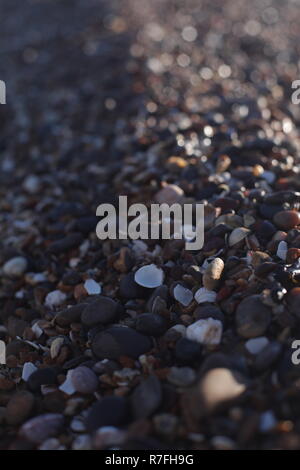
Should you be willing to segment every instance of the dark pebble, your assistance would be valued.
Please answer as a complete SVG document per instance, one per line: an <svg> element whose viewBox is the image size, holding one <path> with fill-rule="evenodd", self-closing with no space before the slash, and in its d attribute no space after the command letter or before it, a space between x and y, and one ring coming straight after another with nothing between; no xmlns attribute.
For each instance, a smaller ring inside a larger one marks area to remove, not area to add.
<svg viewBox="0 0 300 470"><path fill-rule="evenodd" d="M109 396L102 399L94 404L91 408L87 416L85 421L86 427L89 432L94 432L99 428L103 426L120 426L125 425L128 421L130 414L128 401L124 398L120 397Z"/></svg>
<svg viewBox="0 0 300 470"><path fill-rule="evenodd" d="M157 410L161 403L162 397L161 384L157 377L152 375L140 383L135 389L131 397L131 404L134 415L136 419L148 418L151 414Z"/></svg>
<svg viewBox="0 0 300 470"><path fill-rule="evenodd" d="M134 273L130 273L123 276L120 282L120 293L121 297L128 299L131 299L144 298L150 294L151 290L152 289L147 289L140 286L134 281Z"/></svg>
<svg viewBox="0 0 300 470"><path fill-rule="evenodd" d="M32 373L29 378L27 384L29 389L34 392L40 391L41 384L42 385L47 385L56 384L57 380L57 376L59 372L57 368L54 368L49 367L45 368L39 369Z"/></svg>
<svg viewBox="0 0 300 470"><path fill-rule="evenodd" d="M276 226L280 229L287 231L292 229L300 224L300 214L295 211L290 210L286 211L283 211L279 212L274 216L273 220Z"/></svg>
<svg viewBox="0 0 300 470"><path fill-rule="evenodd" d="M117 359L121 356L127 356L136 359L141 355L149 351L152 347L152 343L151 339L128 327L115 326L96 334L92 341L92 350L97 358L102 359Z"/></svg>
<svg viewBox="0 0 300 470"><path fill-rule="evenodd" d="M145 313L139 315L136 320L136 330L141 333L146 335L155 336L159 336L163 335L167 328L167 321L160 315L152 313Z"/></svg>
<svg viewBox="0 0 300 470"><path fill-rule="evenodd" d="M68 250L78 247L82 242L83 240L83 236L79 233L72 233L74 234L70 234L63 238L59 240L52 242L48 247L48 251L49 253L57 255L63 253Z"/></svg>
<svg viewBox="0 0 300 470"><path fill-rule="evenodd" d="M213 305L204 305L196 308L194 312L194 316L195 320L197 320L211 318L218 320L224 323L225 319L223 312L217 307Z"/></svg>
<svg viewBox="0 0 300 470"><path fill-rule="evenodd" d="M264 334L268 327L271 321L271 308L270 308L262 303L258 295L254 295L244 299L237 307L236 316L236 323L237 331L239 335L245 338L253 338Z"/></svg>
<svg viewBox="0 0 300 470"><path fill-rule="evenodd" d="M71 323L75 323L80 321L81 315L84 309L86 308L87 304L83 303L81 304L75 305L63 310L56 315L55 320L58 325L63 326L67 326L71 324Z"/></svg>
<svg viewBox="0 0 300 470"><path fill-rule="evenodd" d="M275 341L271 341L270 343L266 345L263 349L255 358L254 365L253 363L254 368L258 371L262 371L267 369L274 364L274 362L278 359L280 355L282 350L282 346L279 342Z"/></svg>
<svg viewBox="0 0 300 470"><path fill-rule="evenodd" d="M35 417L28 421L21 427L20 431L20 435L30 441L38 444L50 437L56 436L62 429L64 422L64 416L60 414L48 413L50 414L43 414Z"/></svg>
<svg viewBox="0 0 300 470"><path fill-rule="evenodd" d="M20 391L13 394L8 403L6 408L5 419L9 425L18 425L24 422L30 415L33 409L35 401L33 394L26 390L24 391Z"/></svg>
<svg viewBox="0 0 300 470"><path fill-rule="evenodd" d="M90 327L94 326L98 324L106 324L114 322L118 316L118 303L112 299L108 297L103 296L99 296L96 301L86 306L82 313L81 318L82 323L87 326Z"/></svg>
<svg viewBox="0 0 300 470"><path fill-rule="evenodd" d="M175 354L176 358L180 363L185 364L190 364L198 360L201 356L202 350L202 346L198 343L194 341L192 341L186 338L182 338L177 341L175 349Z"/></svg>

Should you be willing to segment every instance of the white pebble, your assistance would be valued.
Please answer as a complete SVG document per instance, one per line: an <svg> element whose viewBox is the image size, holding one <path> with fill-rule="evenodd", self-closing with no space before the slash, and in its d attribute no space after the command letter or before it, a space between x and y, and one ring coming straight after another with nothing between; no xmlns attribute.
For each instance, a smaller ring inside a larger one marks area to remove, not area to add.
<svg viewBox="0 0 300 470"><path fill-rule="evenodd" d="M265 337L256 337L258 338L249 339L245 344L246 349L252 354L255 355L259 354L263 349L269 342L269 340Z"/></svg>
<svg viewBox="0 0 300 470"><path fill-rule="evenodd" d="M187 306L190 304L193 298L193 296L192 292L188 289L179 284L178 283L174 289L174 295L175 299L181 303L182 305Z"/></svg>
<svg viewBox="0 0 300 470"><path fill-rule="evenodd" d="M17 278L17 277L21 277L23 275L27 268L27 260L23 257L20 256L12 258L4 264L3 269L4 274L10 277Z"/></svg>
<svg viewBox="0 0 300 470"><path fill-rule="evenodd" d="M40 180L37 176L33 175L28 175L30 176L27 176L23 183L23 187L27 192L31 194L35 194L39 192L41 188L41 184Z"/></svg>
<svg viewBox="0 0 300 470"><path fill-rule="evenodd" d="M198 342L202 344L211 345L216 345L220 343L222 335L222 323L218 320L216 320L211 317L207 319L202 319L188 326L186 331L186 335L188 339Z"/></svg>
<svg viewBox="0 0 300 470"><path fill-rule="evenodd" d="M201 288L196 292L194 297L198 304L207 302L214 303L216 299L217 295L218 294L214 291L209 290L203 287L204 288Z"/></svg>
<svg viewBox="0 0 300 470"><path fill-rule="evenodd" d="M142 267L136 271L134 279L136 283L144 287L149 288L155 288L161 285L162 285L164 278L164 274L162 270L155 265L154 264L150 264Z"/></svg>
<svg viewBox="0 0 300 470"><path fill-rule="evenodd" d="M26 362L25 364L24 362L22 374L22 379L26 382L27 382L32 373L36 371L37 369L37 368L34 364L30 362Z"/></svg>
<svg viewBox="0 0 300 470"><path fill-rule="evenodd" d="M36 338L38 338L43 334L43 330L42 329L39 325L38 322L35 322L31 327L31 329L34 333Z"/></svg>
<svg viewBox="0 0 300 470"><path fill-rule="evenodd" d="M88 294L91 295L97 295L101 293L102 289L100 285L95 281L92 279L87 279L84 284L84 287Z"/></svg>
<svg viewBox="0 0 300 470"><path fill-rule="evenodd" d="M288 246L286 242L282 240L279 244L277 250L277 257L278 257L284 261L286 261L287 253L288 250Z"/></svg>
<svg viewBox="0 0 300 470"><path fill-rule="evenodd" d="M47 294L45 301L45 306L51 308L59 306L65 301L67 297L65 293L64 293L59 290L55 290Z"/></svg>

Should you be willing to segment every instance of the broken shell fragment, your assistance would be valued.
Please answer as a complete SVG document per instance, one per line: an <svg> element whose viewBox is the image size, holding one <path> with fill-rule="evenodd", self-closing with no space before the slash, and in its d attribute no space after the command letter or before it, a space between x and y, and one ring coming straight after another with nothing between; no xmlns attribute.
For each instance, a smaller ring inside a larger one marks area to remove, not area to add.
<svg viewBox="0 0 300 470"><path fill-rule="evenodd" d="M216 299L217 295L217 293L208 289L204 287L202 288L201 288L196 292L194 297L198 304L199 303L206 303L204 302L214 303Z"/></svg>
<svg viewBox="0 0 300 470"><path fill-rule="evenodd" d="M229 245L231 247L238 243L244 239L250 234L250 230L243 227L240 227L235 229L230 233L229 240L228 239Z"/></svg>
<svg viewBox="0 0 300 470"><path fill-rule="evenodd" d="M163 284L164 275L163 271L155 265L154 264L150 264L142 267L136 271L134 278L135 282L141 286L148 288L155 288Z"/></svg>

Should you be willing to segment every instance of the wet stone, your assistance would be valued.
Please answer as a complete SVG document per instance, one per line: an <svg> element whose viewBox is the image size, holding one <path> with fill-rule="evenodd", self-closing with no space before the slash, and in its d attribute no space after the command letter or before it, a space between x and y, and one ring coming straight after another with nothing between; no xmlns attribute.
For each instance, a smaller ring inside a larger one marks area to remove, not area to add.
<svg viewBox="0 0 300 470"><path fill-rule="evenodd" d="M87 394L92 394L97 390L98 386L98 379L95 373L89 368L85 366L80 366L72 371L71 378L72 383L76 391L80 393Z"/></svg>
<svg viewBox="0 0 300 470"><path fill-rule="evenodd" d="M139 285L134 281L135 274L131 272L123 276L120 281L120 296L126 299L135 299L144 298L148 295L150 291L146 288Z"/></svg>
<svg viewBox="0 0 300 470"><path fill-rule="evenodd" d="M41 384L42 385L47 385L56 384L57 382L57 376L59 371L55 368L52 368L48 367L46 368L42 368L37 370L31 374L27 381L28 387L31 391L36 392L40 391Z"/></svg>
<svg viewBox="0 0 300 470"><path fill-rule="evenodd" d="M171 367L169 372L167 376L168 381L172 384L179 387L186 387L190 386L195 382L196 378L196 374L194 370L192 368L188 367L177 367L173 366L175 367Z"/></svg>
<svg viewBox="0 0 300 470"><path fill-rule="evenodd" d="M25 438L29 441L35 443L40 443L44 441L48 438L56 435L62 430L64 422L64 416L60 414L52 413L47 414L39 415L24 423L20 429L20 435Z"/></svg>
<svg viewBox="0 0 300 470"><path fill-rule="evenodd" d="M175 354L176 358L180 363L185 364L189 364L194 362L200 359L202 351L202 348L200 344L195 341L190 340L186 338L182 338L177 341L175 350Z"/></svg>
<svg viewBox="0 0 300 470"><path fill-rule="evenodd" d="M121 356L127 356L136 359L141 355L149 351L152 347L152 342L150 338L128 327L115 326L96 334L92 341L92 350L96 357L100 359L117 359Z"/></svg>
<svg viewBox="0 0 300 470"><path fill-rule="evenodd" d="M18 425L24 422L30 415L33 410L35 401L33 394L27 391L19 391L12 395L7 405L5 414L5 418L8 424L13 426Z"/></svg>
<svg viewBox="0 0 300 470"><path fill-rule="evenodd" d="M131 397L131 405L134 415L136 419L147 418L153 414L161 404L162 396L161 384L157 377L152 375L146 379L141 382L135 389Z"/></svg>
<svg viewBox="0 0 300 470"><path fill-rule="evenodd" d="M48 251L52 254L58 255L64 252L77 247L82 243L83 239L82 235L79 233L74 233L68 235L64 238L51 243L48 247Z"/></svg>
<svg viewBox="0 0 300 470"><path fill-rule="evenodd" d="M299 212L288 210L290 211L282 211L275 214L273 220L276 226L281 229L287 231L292 229L298 225L300 224L300 216Z"/></svg>
<svg viewBox="0 0 300 470"><path fill-rule="evenodd" d="M262 303L260 298L257 294L244 299L238 306L236 312L236 325L237 331L239 335L245 338L253 338L258 336L262 336L268 328L271 321L271 309Z"/></svg>

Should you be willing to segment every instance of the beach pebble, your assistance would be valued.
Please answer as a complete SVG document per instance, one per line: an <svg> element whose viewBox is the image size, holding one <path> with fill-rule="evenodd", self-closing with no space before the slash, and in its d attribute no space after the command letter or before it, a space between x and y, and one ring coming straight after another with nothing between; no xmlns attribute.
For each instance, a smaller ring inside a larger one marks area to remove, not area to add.
<svg viewBox="0 0 300 470"><path fill-rule="evenodd" d="M27 268L28 264L26 258L19 256L12 258L5 263L3 267L3 273L7 276L13 278L18 278L22 276L25 272Z"/></svg>
<svg viewBox="0 0 300 470"><path fill-rule="evenodd" d="M64 293L59 290L55 290L49 293L48 293L45 299L45 306L51 309L59 306L64 303L67 297L65 293Z"/></svg>
<svg viewBox="0 0 300 470"><path fill-rule="evenodd" d="M186 387L190 386L195 382L196 378L196 374L194 370L192 368L188 367L178 367L172 366L174 367L171 367L169 372L167 376L167 380L172 384L179 387Z"/></svg>
<svg viewBox="0 0 300 470"><path fill-rule="evenodd" d="M175 350L176 359L181 363L185 364L189 364L200 359L202 351L202 348L200 344L187 338L181 338L177 341L176 345Z"/></svg>
<svg viewBox="0 0 300 470"><path fill-rule="evenodd" d="M184 306L188 306L191 302L193 300L193 296L192 292L188 289L184 287L180 284L177 284L173 290L174 298Z"/></svg>
<svg viewBox="0 0 300 470"><path fill-rule="evenodd" d="M160 204L165 203L171 205L180 201L181 201L184 195L184 192L179 186L171 184L166 186L156 193L155 198L154 198L156 202Z"/></svg>
<svg viewBox="0 0 300 470"><path fill-rule="evenodd" d="M151 375L141 382L135 389L131 397L131 405L135 418L138 419L147 418L153 414L157 409L160 406L162 398L162 393L160 381L158 379L155 375Z"/></svg>
<svg viewBox="0 0 300 470"><path fill-rule="evenodd" d="M216 300L217 294L215 291L209 290L204 287L199 289L198 289L194 297L198 304L209 302L210 303L214 303Z"/></svg>
<svg viewBox="0 0 300 470"><path fill-rule="evenodd" d="M222 275L222 274L224 267L224 261L220 258L217 257L212 260L208 265L203 276L203 287L209 290L213 290L217 285Z"/></svg>
<svg viewBox="0 0 300 470"><path fill-rule="evenodd" d="M84 394L92 394L97 390L98 386L98 379L95 373L89 368L85 366L79 366L72 371L71 379L74 387L77 392Z"/></svg>
<svg viewBox="0 0 300 470"><path fill-rule="evenodd" d="M300 213L296 211L292 210L288 210L286 211L281 211L276 213L273 218L273 221L278 228L282 230L288 231L292 229L300 224Z"/></svg>
<svg viewBox="0 0 300 470"><path fill-rule="evenodd" d="M286 261L288 249L288 246L286 242L282 240L279 244L278 246L276 255L281 259L284 261Z"/></svg>
<svg viewBox="0 0 300 470"><path fill-rule="evenodd" d="M208 410L212 410L222 403L238 398L246 389L246 384L244 379L238 372L225 368L215 368L208 371L202 379L199 385L200 394Z"/></svg>
<svg viewBox="0 0 300 470"><path fill-rule="evenodd" d="M25 362L23 366L22 375L22 379L26 382L27 382L32 373L39 369L32 363L30 362Z"/></svg>
<svg viewBox="0 0 300 470"><path fill-rule="evenodd" d="M23 188L30 194L36 194L40 191L41 187L41 183L40 178L35 175L28 175L23 182Z"/></svg>
<svg viewBox="0 0 300 470"><path fill-rule="evenodd" d="M91 432L95 431L103 426L121 426L126 424L129 418L129 412L130 414L129 405L127 399L121 397L113 396L109 396L101 399L98 402L94 403L89 411L85 420L85 424L88 431Z"/></svg>
<svg viewBox="0 0 300 470"><path fill-rule="evenodd" d="M82 312L81 317L82 323L87 326L90 327L94 326L98 324L102 324L113 323L117 319L118 315L118 310L119 304L112 299L104 296L100 296L96 300L89 304L88 303Z"/></svg>
<svg viewBox="0 0 300 470"><path fill-rule="evenodd" d="M20 429L20 435L29 441L37 444L41 443L50 437L55 436L61 431L64 423L64 416L60 414L54 413L49 413L36 416L25 423L24 423Z"/></svg>
<svg viewBox="0 0 300 470"><path fill-rule="evenodd" d="M300 287L295 287L290 290L286 296L287 305L289 310L291 314L295 315L298 318L300 318Z"/></svg>
<svg viewBox="0 0 300 470"><path fill-rule="evenodd" d="M250 234L250 230L243 227L237 227L239 228L235 228L231 233L228 240L229 246L231 247L243 240Z"/></svg>
<svg viewBox="0 0 300 470"><path fill-rule="evenodd" d="M96 357L100 359L117 359L121 356L127 356L136 359L141 355L149 351L152 347L152 342L150 338L144 335L143 335L131 328L122 326L114 326L96 334L92 341L92 350Z"/></svg>
<svg viewBox="0 0 300 470"><path fill-rule="evenodd" d="M157 337L163 335L167 328L167 321L161 315L150 313L139 314L136 320L136 324L135 326L137 331L143 334Z"/></svg>
<svg viewBox="0 0 300 470"><path fill-rule="evenodd" d="M28 418L32 411L34 406L35 400L33 394L28 391L24 390L25 391L19 391L13 394L10 399L6 407L5 418L8 424L13 426L18 425L24 422Z"/></svg>
<svg viewBox="0 0 300 470"><path fill-rule="evenodd" d="M273 412L274 411L268 410L261 414L260 417L259 430L264 433L267 432L271 431L276 425L277 421Z"/></svg>
<svg viewBox="0 0 300 470"><path fill-rule="evenodd" d="M35 392L40 391L41 384L42 385L49 385L56 384L56 383L58 372L55 368L49 367L44 368L38 369L31 374L28 379L27 383L30 390Z"/></svg>
<svg viewBox="0 0 300 470"><path fill-rule="evenodd" d="M98 450L111 447L118 447L123 444L126 439L127 434L125 430L118 428L114 426L103 426L98 429L94 434L92 443L93 449Z"/></svg>
<svg viewBox="0 0 300 470"><path fill-rule="evenodd" d="M271 308L263 304L261 300L259 295L253 295L244 299L238 306L236 312L236 325L237 331L239 335L245 338L252 338L263 335L267 329L271 321Z"/></svg>
<svg viewBox="0 0 300 470"><path fill-rule="evenodd" d="M73 370L69 370L67 373L67 375L65 381L59 386L59 390L68 395L73 395L75 392L76 394L76 389L74 385L72 380L72 376Z"/></svg>
<svg viewBox="0 0 300 470"><path fill-rule="evenodd" d="M195 341L201 344L208 345L216 345L220 343L222 335L222 324L219 320L215 320L211 318L199 320L197 322L193 323L187 327L186 333L186 337L190 340Z"/></svg>
<svg viewBox="0 0 300 470"><path fill-rule="evenodd" d="M102 289L100 285L95 281L92 279L87 279L84 283L84 287L88 294L89 295L96 295L100 294Z"/></svg>
<svg viewBox="0 0 300 470"><path fill-rule="evenodd" d="M245 344L246 349L252 354L255 355L259 354L269 342L269 340L265 337L256 337L258 338L253 338L248 340Z"/></svg>
<svg viewBox="0 0 300 470"><path fill-rule="evenodd" d="M155 288L161 285L162 285L164 278L164 274L162 270L155 265L154 264L150 264L142 267L137 270L134 277L135 282L139 285L143 287L150 288Z"/></svg>

